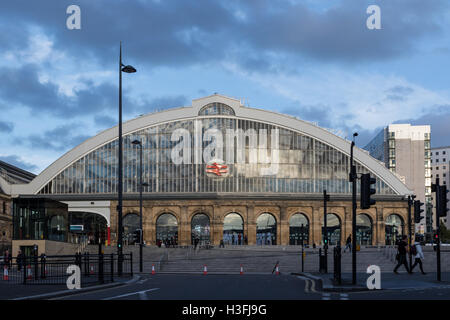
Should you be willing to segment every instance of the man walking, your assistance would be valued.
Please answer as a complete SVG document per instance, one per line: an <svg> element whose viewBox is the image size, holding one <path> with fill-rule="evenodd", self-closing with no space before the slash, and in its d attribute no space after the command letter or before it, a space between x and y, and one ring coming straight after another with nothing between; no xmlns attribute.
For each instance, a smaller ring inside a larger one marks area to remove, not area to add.
<svg viewBox="0 0 450 320"><path fill-rule="evenodd" d="M423 269L423 266L422 261L424 258L424 256L421 245L420 243L416 243L411 249L413 250L411 252L414 256L415 254L415 261L413 265L411 267L411 272L412 274L413 270L418 263L422 274L424 275L426 274Z"/></svg>
<svg viewBox="0 0 450 320"><path fill-rule="evenodd" d="M351 233L346 240L346 245L344 249L344 252L345 254L347 247L351 253L352 248L351 244L352 245Z"/></svg>
<svg viewBox="0 0 450 320"><path fill-rule="evenodd" d="M402 265L404 265L408 273L413 273L409 270L407 262L407 247L408 245L406 241L407 237L406 235L403 235L401 240L398 243L398 253L397 255L398 259L398 263L394 269L394 273L398 274L397 269Z"/></svg>

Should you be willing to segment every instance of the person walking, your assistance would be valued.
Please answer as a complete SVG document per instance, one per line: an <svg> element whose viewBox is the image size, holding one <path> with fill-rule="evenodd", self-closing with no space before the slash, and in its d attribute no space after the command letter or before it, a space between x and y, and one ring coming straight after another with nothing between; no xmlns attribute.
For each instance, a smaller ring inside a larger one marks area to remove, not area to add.
<svg viewBox="0 0 450 320"><path fill-rule="evenodd" d="M239 232L238 237L238 245L241 245L241 235Z"/></svg>
<svg viewBox="0 0 450 320"><path fill-rule="evenodd" d="M350 234L347 239L346 241L346 245L344 249L344 254L348 248L351 253L352 248L351 245L352 243L351 234Z"/></svg>
<svg viewBox="0 0 450 320"><path fill-rule="evenodd" d="M424 255L422 249L422 247L420 243L416 243L415 245L411 247L411 254L415 255L415 261L413 265L411 267L411 272L412 274L413 270L418 263L422 274L424 275L426 274L423 269L423 267L422 260L424 259Z"/></svg>
<svg viewBox="0 0 450 320"><path fill-rule="evenodd" d="M9 260L10 256L9 251L7 248L6 251L4 253L4 264L8 269L9 267Z"/></svg>
<svg viewBox="0 0 450 320"><path fill-rule="evenodd" d="M16 260L18 271L21 271L22 266L23 262L23 255L21 251L22 250L19 250L17 255Z"/></svg>
<svg viewBox="0 0 450 320"><path fill-rule="evenodd" d="M401 239L398 243L398 250L397 259L398 263L394 269L393 272L398 275L397 269L402 265L404 265L407 271L407 272L411 274L411 272L408 266L407 261L407 247L408 245L406 241L407 237L406 235L403 235Z"/></svg>

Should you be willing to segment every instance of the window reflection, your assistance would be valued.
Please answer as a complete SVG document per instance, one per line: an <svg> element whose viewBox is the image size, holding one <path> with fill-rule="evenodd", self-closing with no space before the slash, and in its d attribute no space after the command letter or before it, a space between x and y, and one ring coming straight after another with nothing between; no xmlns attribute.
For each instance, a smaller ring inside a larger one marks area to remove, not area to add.
<svg viewBox="0 0 450 320"><path fill-rule="evenodd" d="M397 241L401 239L401 237L404 233L404 222L400 215L394 214L392 214L387 217L385 224L385 237L386 245L396 245Z"/></svg>
<svg viewBox="0 0 450 320"><path fill-rule="evenodd" d="M294 245L309 244L309 224L308 220L304 214L294 214L289 221L289 241L290 245Z"/></svg>
<svg viewBox="0 0 450 320"><path fill-rule="evenodd" d="M256 241L258 245L276 245L277 225L276 221L273 215L269 213L262 213L257 219L257 233L256 237L257 237Z"/></svg>
<svg viewBox="0 0 450 320"><path fill-rule="evenodd" d="M244 238L243 219L239 214L235 213L231 213L226 216L224 220L223 231L223 240L225 245L240 245L244 244Z"/></svg>

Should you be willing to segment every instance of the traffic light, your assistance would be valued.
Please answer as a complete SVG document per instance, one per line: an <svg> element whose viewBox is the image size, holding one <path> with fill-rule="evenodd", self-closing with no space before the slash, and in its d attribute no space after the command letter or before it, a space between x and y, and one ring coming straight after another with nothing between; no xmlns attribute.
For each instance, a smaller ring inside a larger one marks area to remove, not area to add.
<svg viewBox="0 0 450 320"><path fill-rule="evenodd" d="M376 179L370 177L370 173L366 173L368 174L362 174L361 179L361 194L360 205L361 209L369 209L371 205L373 205L377 202L369 197L372 197L370 196L376 193L376 190L371 186L376 183Z"/></svg>
<svg viewBox="0 0 450 320"><path fill-rule="evenodd" d="M134 235L133 235L135 243L140 243L141 241L141 231L142 230L138 229L134 231Z"/></svg>
<svg viewBox="0 0 450 320"><path fill-rule="evenodd" d="M437 192L439 193L438 198L438 203L437 208L439 217L443 217L447 216L447 211L449 210L447 207L447 203L449 200L447 199L447 195L448 191L446 185L440 185Z"/></svg>
<svg viewBox="0 0 450 320"><path fill-rule="evenodd" d="M421 219L425 218L421 216L421 214L424 210L421 207L425 204L419 200L415 200L417 201L414 201L414 222L416 223L420 223Z"/></svg>

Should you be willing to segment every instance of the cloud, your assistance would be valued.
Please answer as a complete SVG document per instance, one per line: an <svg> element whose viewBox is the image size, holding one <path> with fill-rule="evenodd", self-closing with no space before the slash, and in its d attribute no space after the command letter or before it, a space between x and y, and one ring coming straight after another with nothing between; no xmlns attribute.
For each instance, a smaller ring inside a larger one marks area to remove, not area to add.
<svg viewBox="0 0 450 320"><path fill-rule="evenodd" d="M14 125L13 123L9 122L0 121L0 132L4 132L9 133L13 131Z"/></svg>
<svg viewBox="0 0 450 320"><path fill-rule="evenodd" d="M69 123L44 132L40 134L31 135L25 138L16 138L16 143L20 145L25 145L33 149L49 150L54 151L63 151L68 150L73 148L77 145L89 138L90 136L82 134L77 133L77 129L83 128L83 125L80 123Z"/></svg>
<svg viewBox="0 0 450 320"><path fill-rule="evenodd" d="M22 160L21 158L16 155L10 155L4 156L0 155L0 160L1 160L7 163L15 166L24 170L31 171L33 172L34 171L38 169L39 168L35 165Z"/></svg>

